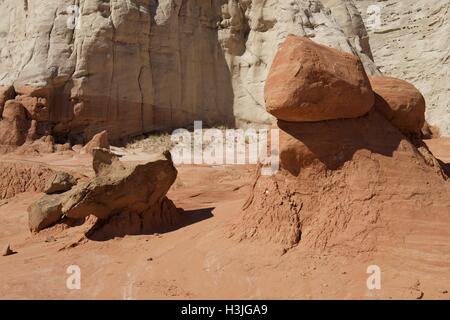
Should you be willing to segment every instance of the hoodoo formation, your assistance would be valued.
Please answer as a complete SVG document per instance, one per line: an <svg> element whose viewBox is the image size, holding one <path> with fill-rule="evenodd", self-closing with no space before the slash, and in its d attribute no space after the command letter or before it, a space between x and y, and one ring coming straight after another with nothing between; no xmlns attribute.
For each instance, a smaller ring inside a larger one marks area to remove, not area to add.
<svg viewBox="0 0 450 320"><path fill-rule="evenodd" d="M329 59L330 49L308 43L312 41L291 35L281 46L270 71L265 90L268 111L278 118L272 126L280 131L280 161L281 171L272 177L261 176L258 171L251 194L244 207L242 221L236 226L238 237L262 239L281 244L287 248L295 246L317 249L331 249L362 250L379 247L393 227L387 224L392 215L398 216L403 214L414 215L419 220L424 211L437 216L450 213L450 189L448 179L439 166L438 162L426 148L418 148L401 131L416 132L423 126L424 112L423 98L413 86L401 80L382 77L371 79L376 97L374 108L368 92L366 101L362 106L361 92L371 90L367 81L359 81L362 88L354 86L339 95L335 93L336 82L343 87L355 79L354 74L360 74L359 79L367 79L355 57L339 60L339 53L333 50L334 60ZM306 92L310 92L312 88L319 88L313 100ZM287 88L286 100L279 99L283 88ZM281 101L279 107L274 107L272 101ZM310 57L315 57L314 64L310 63ZM338 67L333 69L332 60ZM381 106L382 98L386 105Z"/></svg>

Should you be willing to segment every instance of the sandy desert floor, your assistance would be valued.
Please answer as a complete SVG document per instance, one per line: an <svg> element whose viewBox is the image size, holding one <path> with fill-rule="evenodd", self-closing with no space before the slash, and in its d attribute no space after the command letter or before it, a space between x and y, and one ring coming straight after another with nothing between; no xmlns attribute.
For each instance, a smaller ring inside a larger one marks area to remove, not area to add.
<svg viewBox="0 0 450 320"><path fill-rule="evenodd" d="M180 166L177 180L168 195L178 207L183 208L190 222L178 229L164 234L129 236L102 241L89 240L85 237L86 225L65 228L61 225L45 230L35 236L29 232L27 221L27 206L43 195L39 193L24 193L0 202L0 245L10 244L17 253L0 259L0 298L6 299L251 299L450 299L450 212L433 213L433 220L426 211L419 219L400 212L389 221L394 234L396 226L403 225L400 244L385 245L374 250L348 251L309 251L300 246L286 251L277 246L255 241L238 241L231 236L230 226L238 220L241 209L249 193L255 168L251 166ZM57 169L92 175L91 157L51 154L37 157L2 156L2 161L39 162ZM450 163L450 138L427 141L428 145L442 161ZM371 265L378 265L382 271L381 290L368 290L366 283L368 277L367 268ZM67 268L71 265L78 265L81 270L81 290L66 289ZM139 156L127 160L139 160Z"/></svg>

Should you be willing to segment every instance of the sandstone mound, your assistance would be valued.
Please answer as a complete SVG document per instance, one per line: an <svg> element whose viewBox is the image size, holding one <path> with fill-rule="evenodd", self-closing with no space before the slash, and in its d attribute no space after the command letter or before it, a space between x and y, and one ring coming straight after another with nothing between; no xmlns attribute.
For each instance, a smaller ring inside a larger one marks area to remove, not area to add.
<svg viewBox="0 0 450 320"><path fill-rule="evenodd" d="M359 117L367 113L373 106L374 96L362 63L357 56L318 44L307 38L290 35L281 46L273 62L265 87L265 99L267 111L279 119L286 121L318 121L322 120Z"/></svg>
<svg viewBox="0 0 450 320"><path fill-rule="evenodd" d="M56 173L52 169L36 164L21 163L6 161L2 161L0 164L0 199L5 199L14 197L17 194L25 192L41 192L45 190L47 181Z"/></svg>
<svg viewBox="0 0 450 320"><path fill-rule="evenodd" d="M299 245L311 249L353 250L357 252L375 250L382 244L389 245L390 241L401 240L392 235L404 234L420 225L420 221L426 217L443 218L450 213L450 185L439 164L422 141L415 137L410 140L380 114L378 110L373 109L367 115L353 119L340 119L317 122L287 122L279 119L273 126L279 130L279 141L280 171L271 177L261 176L258 170L250 197L244 207L242 220L234 227L234 234L240 239L259 239L280 244L287 248ZM285 82L292 79L277 78L280 82L272 81L266 89L289 87ZM395 228L391 223L398 217L403 217L406 221ZM298 108L298 119L302 119L302 112L309 114L309 110ZM296 69L296 61L292 60L292 69ZM333 97L332 94L323 93L323 97Z"/></svg>
<svg viewBox="0 0 450 320"><path fill-rule="evenodd" d="M419 133L425 124L425 99L415 86L403 80L390 77L370 77L370 82L375 93L375 107L383 116L404 133Z"/></svg>
<svg viewBox="0 0 450 320"><path fill-rule="evenodd" d="M46 195L29 207L29 226L32 231L39 231L56 223L64 217L71 219L83 219L94 215L98 220L92 231L91 236L98 237L120 236L127 234L136 234L160 232L174 226L179 220L178 210L166 196L169 189L176 179L177 173L168 152L151 161L144 164L135 164L118 161L111 161L112 156L106 159L95 177L85 182L79 183L70 190L64 193L56 195ZM97 165L102 158L96 157Z"/></svg>

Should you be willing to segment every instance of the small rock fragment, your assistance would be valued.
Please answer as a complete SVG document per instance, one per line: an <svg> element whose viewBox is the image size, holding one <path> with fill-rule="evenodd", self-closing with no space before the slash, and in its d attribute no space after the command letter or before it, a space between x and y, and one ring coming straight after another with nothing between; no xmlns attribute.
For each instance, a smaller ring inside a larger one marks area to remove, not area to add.
<svg viewBox="0 0 450 320"><path fill-rule="evenodd" d="M12 249L10 244L7 244L2 251L2 256L8 256L18 253Z"/></svg>
<svg viewBox="0 0 450 320"><path fill-rule="evenodd" d="M54 236L50 236L46 238L45 242L49 243L50 242L55 242L56 240Z"/></svg>

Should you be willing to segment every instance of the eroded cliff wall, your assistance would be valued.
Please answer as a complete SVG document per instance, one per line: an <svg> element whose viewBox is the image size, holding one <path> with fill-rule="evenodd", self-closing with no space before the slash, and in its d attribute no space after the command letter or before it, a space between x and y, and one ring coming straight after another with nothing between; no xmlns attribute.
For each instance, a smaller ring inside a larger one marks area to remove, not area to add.
<svg viewBox="0 0 450 320"><path fill-rule="evenodd" d="M264 110L263 87L274 55L279 44L290 34L308 36L319 42L360 56L369 74L378 73L373 63L364 24L352 1L348 0L303 0L299 1L277 0L69 0L0 0L1 19L0 24L0 87L10 95L3 100L14 98L25 106L31 116L34 136L51 134L58 139L76 143L85 141L101 130L107 129L113 139L163 128L167 129L192 125L193 120L203 120L209 125L221 124L240 125L269 122L270 117Z"/></svg>

